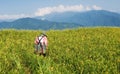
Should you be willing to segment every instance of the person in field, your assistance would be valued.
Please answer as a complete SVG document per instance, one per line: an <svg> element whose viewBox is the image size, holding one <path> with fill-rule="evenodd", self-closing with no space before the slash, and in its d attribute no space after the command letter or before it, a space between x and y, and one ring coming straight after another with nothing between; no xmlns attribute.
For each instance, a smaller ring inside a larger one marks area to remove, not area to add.
<svg viewBox="0 0 120 74"><path fill-rule="evenodd" d="M39 53L41 55L46 56L46 49L48 45L47 35L44 33L40 34L42 35L36 37L35 42L35 49L34 53Z"/></svg>

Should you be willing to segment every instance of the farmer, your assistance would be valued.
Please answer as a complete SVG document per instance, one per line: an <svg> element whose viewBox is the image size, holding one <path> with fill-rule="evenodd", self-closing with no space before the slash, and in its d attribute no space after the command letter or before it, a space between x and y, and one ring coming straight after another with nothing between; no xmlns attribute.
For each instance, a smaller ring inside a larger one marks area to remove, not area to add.
<svg viewBox="0 0 120 74"><path fill-rule="evenodd" d="M40 55L43 54L41 55L46 56L46 49L48 44L47 35L44 33L40 34L42 35L36 37L35 42L35 49L36 47L35 52L36 54L37 52L40 53ZM41 52L39 52L39 51L40 51Z"/></svg>

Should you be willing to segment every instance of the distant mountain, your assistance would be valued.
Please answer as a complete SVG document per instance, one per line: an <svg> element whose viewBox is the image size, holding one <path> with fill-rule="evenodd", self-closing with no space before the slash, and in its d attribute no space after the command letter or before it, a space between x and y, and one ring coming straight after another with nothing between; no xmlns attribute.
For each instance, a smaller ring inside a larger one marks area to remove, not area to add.
<svg viewBox="0 0 120 74"><path fill-rule="evenodd" d="M29 29L38 30L38 29L42 30L57 29L73 28L80 26L79 27L82 25L79 25L71 23L63 23L51 22L46 20L42 20L33 18L20 18L22 19L18 19L12 22L1 22L0 25L0 29L9 29L7 28L11 29L9 28L18 29Z"/></svg>
<svg viewBox="0 0 120 74"><path fill-rule="evenodd" d="M93 11L81 12L73 12L59 13L49 15L44 17L45 18L50 21L61 22L73 23L80 24L84 26L120 26L120 14L113 12L102 10L91 10Z"/></svg>
<svg viewBox="0 0 120 74"><path fill-rule="evenodd" d="M42 30L57 29L75 28L78 27L87 27L91 26L89 27L100 26L115 26L120 27L120 14L116 13L103 10L91 10L93 11L81 12L72 12L60 13L56 13L48 15L43 17L27 18L23 18L8 22L1 22L0 25L0 29L14 28L15 29L29 29L38 30L38 29Z"/></svg>

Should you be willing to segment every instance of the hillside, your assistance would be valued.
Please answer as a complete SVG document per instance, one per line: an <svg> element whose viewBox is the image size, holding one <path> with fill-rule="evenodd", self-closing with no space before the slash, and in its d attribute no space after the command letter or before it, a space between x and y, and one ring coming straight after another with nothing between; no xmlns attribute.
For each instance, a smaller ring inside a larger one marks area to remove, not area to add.
<svg viewBox="0 0 120 74"><path fill-rule="evenodd" d="M47 35L48 35L49 45L47 51L47 56L45 57L37 55L33 53L34 49L34 38L42 32L38 30L0 30L0 73L3 74L120 74L120 28L79 28L81 29L77 29L69 30L70 29L62 30L54 30L46 31Z"/></svg>
<svg viewBox="0 0 120 74"><path fill-rule="evenodd" d="M61 23L63 22L59 23L55 22L51 22L47 20L43 20L32 18L20 18L22 19L18 19L11 22L1 22L0 25L0 29L8 29L12 28L17 29L24 29L39 30L44 30L55 29L59 29L72 28L81 27L81 25L77 25L73 23Z"/></svg>
<svg viewBox="0 0 120 74"><path fill-rule="evenodd" d="M113 12L102 10L91 10L93 11L81 12L72 12L60 13L56 13L48 15L41 17L27 18L23 18L17 19L13 21L5 22L0 22L0 29L12 28L17 29L22 29L37 30L44 30L57 29L61 30L62 29L71 29L81 27L87 27L106 26L116 27L120 27L120 14ZM44 17L44 21L43 19Z"/></svg>
<svg viewBox="0 0 120 74"><path fill-rule="evenodd" d="M80 24L87 27L90 26L94 26L92 27L97 26L120 26L120 14L113 12L102 10L91 10L93 11L81 12L70 12L62 13L58 13L54 14L56 13L46 16L46 19L50 21L61 22L73 23Z"/></svg>

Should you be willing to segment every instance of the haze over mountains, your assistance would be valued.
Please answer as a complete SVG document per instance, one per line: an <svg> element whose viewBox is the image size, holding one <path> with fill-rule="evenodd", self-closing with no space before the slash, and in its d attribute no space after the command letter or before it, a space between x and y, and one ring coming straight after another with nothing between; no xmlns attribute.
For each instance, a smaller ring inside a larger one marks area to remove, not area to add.
<svg viewBox="0 0 120 74"><path fill-rule="evenodd" d="M43 17L26 18L22 18L9 22L0 22L0 29L8 28L23 29L32 29L36 30L40 29L44 30L55 29L63 29L70 28L85 27L89 27L104 26L120 27L120 15L119 13L111 12L103 10L91 10L93 11L79 12L69 12L59 13L55 13L48 15L47 15Z"/></svg>

